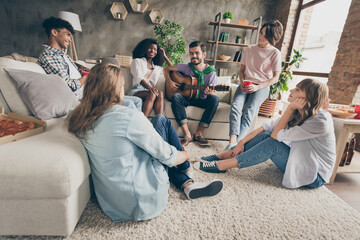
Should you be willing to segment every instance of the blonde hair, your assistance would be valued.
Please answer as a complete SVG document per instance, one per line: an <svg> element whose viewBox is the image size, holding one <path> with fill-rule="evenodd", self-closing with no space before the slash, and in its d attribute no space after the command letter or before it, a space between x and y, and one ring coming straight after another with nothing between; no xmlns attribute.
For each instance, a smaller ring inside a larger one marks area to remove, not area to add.
<svg viewBox="0 0 360 240"><path fill-rule="evenodd" d="M68 127L68 131L81 139L86 139L86 131L93 128L93 123L102 116L109 107L115 104L120 104L122 101L121 94L123 90L124 81L122 75L120 68L118 66L108 63L95 65L91 70L86 81L83 92L83 97L81 100L79 105L71 112L67 118Z"/></svg>
<svg viewBox="0 0 360 240"><path fill-rule="evenodd" d="M329 92L328 88L325 84L313 79L308 78L303 80L296 85L300 90L305 91L306 95L306 104L302 111L296 110L288 124L288 127L298 126L302 124L306 120L316 115L322 107L326 104L328 100Z"/></svg>

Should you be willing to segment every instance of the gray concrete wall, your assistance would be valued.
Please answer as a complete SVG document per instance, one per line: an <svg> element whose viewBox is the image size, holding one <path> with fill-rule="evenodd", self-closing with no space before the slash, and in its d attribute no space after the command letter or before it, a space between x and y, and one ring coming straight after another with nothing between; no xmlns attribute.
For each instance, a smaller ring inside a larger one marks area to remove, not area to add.
<svg viewBox="0 0 360 240"><path fill-rule="evenodd" d="M79 15L83 31L75 34L75 41L79 59L89 58L94 59L115 54L130 55L136 44L144 38L154 36L153 31L154 25L150 22L149 13L152 8L160 8L164 15L165 19L176 22L184 27L183 36L187 45L194 40L200 40L205 42L212 37L213 27L208 25L209 21L213 20L218 11L223 13L228 10L233 11L234 17L232 22L236 23L240 19L246 19L250 21L262 15L265 21L270 20L274 17L278 0L156 0L148 0L149 6L145 14L137 14L132 11L128 0L119 1L124 3L129 13L125 21L114 20L109 10L114 1L96 0L62 0L0 0L0 21L1 25L0 48L0 57L15 52L29 56L37 57L42 48L40 44L47 41L46 35L41 25L43 20L51 16L57 16L58 11L62 10L74 12ZM219 54L232 55L237 51L237 47L219 46ZM233 64L221 64L222 68L231 68L229 74L237 71L238 66ZM230 40L234 41L236 32L241 34L242 30L233 30L228 28L223 30L230 31ZM183 61L189 61L187 54ZM211 45L207 44L209 51Z"/></svg>

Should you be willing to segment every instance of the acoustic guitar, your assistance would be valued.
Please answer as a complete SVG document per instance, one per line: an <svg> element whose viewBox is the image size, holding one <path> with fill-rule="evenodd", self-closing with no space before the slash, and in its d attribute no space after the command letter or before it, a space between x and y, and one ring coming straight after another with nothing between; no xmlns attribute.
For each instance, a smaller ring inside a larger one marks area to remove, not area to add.
<svg viewBox="0 0 360 240"><path fill-rule="evenodd" d="M167 80L165 83L165 90L166 96L169 101L171 101L172 96L177 93L178 93L185 97L189 99L195 99L197 95L197 92L202 90L203 91L208 87L213 90L220 91L229 91L230 87L225 85L209 86L202 85L198 86L198 80L196 77L185 75L183 75L178 72L174 71L170 71L170 76L171 80L181 85L179 87L175 92L171 90L171 85Z"/></svg>

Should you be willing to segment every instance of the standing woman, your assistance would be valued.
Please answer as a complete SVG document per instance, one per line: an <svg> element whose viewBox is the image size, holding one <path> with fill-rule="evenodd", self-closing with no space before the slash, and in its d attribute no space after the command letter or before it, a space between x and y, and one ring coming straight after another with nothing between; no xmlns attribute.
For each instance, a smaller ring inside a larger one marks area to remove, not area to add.
<svg viewBox="0 0 360 240"><path fill-rule="evenodd" d="M140 97L143 101L143 106L142 111L147 118L154 107L155 115L163 113L164 109L164 93L156 88L155 87L159 79L163 73L163 69L162 66L165 60L170 67L172 64L166 55L164 50L160 48L155 39L147 38L137 44L137 45L133 51L133 60L131 64L131 72L133 76L133 81L132 79L133 86L127 94L128 95Z"/></svg>
<svg viewBox="0 0 360 240"><path fill-rule="evenodd" d="M81 140L88 154L95 191L97 199L103 211L115 222L134 220L138 221L150 219L156 217L165 209L168 197L169 180L190 199L217 195L221 190L223 185L220 180L214 180L210 182L196 182L188 175L191 169L189 160L190 156L188 152L182 150L180 141L168 118L162 115L155 116L151 122L140 111L121 105L124 97L124 82L120 68L112 64L105 63L94 66L89 73L84 89L84 96L79 105L68 115L68 130Z"/></svg>
<svg viewBox="0 0 360 240"><path fill-rule="evenodd" d="M234 99L231 108L230 119L229 143L226 149L236 145L238 141L242 139L246 135L257 112L261 105L269 95L269 86L277 82L281 71L281 56L280 51L276 48L274 46L280 39L283 33L283 25L277 20L273 20L263 25L260 32L258 43L257 45L251 45L246 48L241 59L239 75L240 79L240 84L235 93ZM252 84L248 86L244 86L244 80L248 80L252 82Z"/></svg>
<svg viewBox="0 0 360 240"><path fill-rule="evenodd" d="M271 159L284 175L282 182L283 186L290 188L306 187L307 188L316 188L322 186L325 182L329 182L336 160L336 156L335 137L332 116L325 110L328 100L328 89L326 85L318 81L311 79L304 79L297 85L295 89L290 90L288 101L291 102L281 117L263 125L256 129L240 140L236 146L221 153L201 158L210 162L200 163L200 169L207 172L221 173L231 168L244 168L259 164Z"/></svg>

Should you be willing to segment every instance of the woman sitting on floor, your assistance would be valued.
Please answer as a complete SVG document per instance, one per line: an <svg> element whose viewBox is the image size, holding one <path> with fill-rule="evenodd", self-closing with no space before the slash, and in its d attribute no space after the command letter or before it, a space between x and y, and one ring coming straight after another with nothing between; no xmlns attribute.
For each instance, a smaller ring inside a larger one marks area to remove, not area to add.
<svg viewBox="0 0 360 240"><path fill-rule="evenodd" d="M237 167L244 168L259 164L271 159L274 163L284 174L282 184L288 188L296 188L301 187L316 188L321 186L330 179L335 162L336 155L335 144L335 138L332 118L330 114L323 109L328 103L328 89L326 85L315 80L311 79L306 79L297 84L296 88L290 91L291 92L288 99L290 103L286 110L280 118L264 124L246 136L234 147L218 154L201 158L209 162L200 162L200 169L206 172L212 172L219 173L224 172L228 169Z"/></svg>
<svg viewBox="0 0 360 240"><path fill-rule="evenodd" d="M153 218L157 216L165 209L168 197L169 180L190 199L215 195L221 191L223 185L220 179L205 183L195 182L189 175L192 171L189 160L190 154L182 149L180 141L169 120L164 115L158 115L153 118L151 123L140 111L121 105L124 97L124 82L120 68L112 64L107 63L94 66L89 73L84 89L84 96L79 105L68 115L68 130L80 139L87 151L89 157L93 182L97 199L104 212L115 222L133 220L139 221Z"/></svg>
<svg viewBox="0 0 360 240"><path fill-rule="evenodd" d="M127 95L140 97L143 101L143 113L147 118L154 107L155 114L162 114L164 110L164 93L155 87L160 77L163 72L162 66L165 60L170 67L172 64L166 55L164 50L158 46L156 40L149 38L147 38L138 43L133 52L133 60L131 64L131 72L133 76L133 81L132 79L133 86L127 94Z"/></svg>

